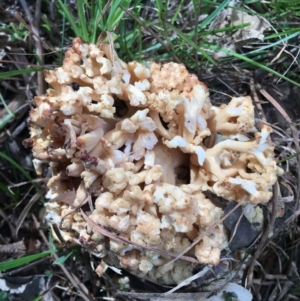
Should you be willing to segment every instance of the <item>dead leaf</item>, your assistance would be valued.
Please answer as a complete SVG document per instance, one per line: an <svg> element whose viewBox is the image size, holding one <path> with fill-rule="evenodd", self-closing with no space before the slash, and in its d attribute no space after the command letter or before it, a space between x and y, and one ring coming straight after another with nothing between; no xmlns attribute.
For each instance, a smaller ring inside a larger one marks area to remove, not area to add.
<svg viewBox="0 0 300 301"><path fill-rule="evenodd" d="M65 204L72 206L76 197L76 195L75 190L71 190L73 191L69 191L62 193L56 197L50 200L50 202L64 203Z"/></svg>
<svg viewBox="0 0 300 301"><path fill-rule="evenodd" d="M234 251L244 247L247 247L253 243L259 234L259 231L255 229L249 221L243 214L243 209L240 207L232 213L224 220L224 224L226 228L230 231L230 240L229 247L231 251ZM224 211L225 215L229 212L236 206L237 202L231 202Z"/></svg>
<svg viewBox="0 0 300 301"><path fill-rule="evenodd" d="M248 42L254 39L262 41L264 40L264 31L270 27L270 25L267 21L260 17L256 15L252 15L238 9L238 1L231 1L229 4L229 8L223 10L214 20L211 24L209 28L211 30L217 30L235 26L238 26L249 23L249 25L239 29L232 31L227 31L219 32L215 34L208 36L208 41L215 43L220 47L227 49L231 51L236 51ZM221 51L214 52L215 59L228 56L228 54Z"/></svg>
<svg viewBox="0 0 300 301"><path fill-rule="evenodd" d="M34 276L21 277L17 276L5 276L4 278L0 278L0 290L8 292L10 296L11 295L15 294L23 300L31 301L48 289L47 286L44 275L38 275ZM51 294L47 294L43 300L52 301L54 300Z"/></svg>
<svg viewBox="0 0 300 301"><path fill-rule="evenodd" d="M225 299L226 293L233 293L237 296L235 300L251 301L253 297L251 293L246 289L240 285L233 283L229 283L221 288L219 292L211 293L205 293L201 292L193 293L174 293L170 295L165 297L164 294L140 293L117 292L117 295L121 296L125 296L130 299L140 300L155 301L183 301L187 300L202 301L222 301L230 299Z"/></svg>

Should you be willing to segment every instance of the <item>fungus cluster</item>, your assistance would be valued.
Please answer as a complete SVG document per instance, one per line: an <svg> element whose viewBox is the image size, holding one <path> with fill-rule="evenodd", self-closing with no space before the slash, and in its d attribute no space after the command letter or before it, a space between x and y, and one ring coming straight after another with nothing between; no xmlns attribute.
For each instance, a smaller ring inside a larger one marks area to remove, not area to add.
<svg viewBox="0 0 300 301"><path fill-rule="evenodd" d="M228 105L213 107L210 101L207 87L181 65L174 63L159 64L155 63L142 64L134 61L127 64L120 60L111 45L102 42L97 45L85 43L77 37L66 54L62 67L46 71L45 76L50 88L45 96L36 96L35 107L30 114L31 138L25 142L33 147L34 162L37 172L41 175L45 163L49 165L52 175L48 183L49 188L46 220L59 226L61 239L68 243L79 244L104 259L96 271L100 274L105 270L105 262L122 267L142 277L147 277L161 283L168 284L178 283L192 275L193 266L190 262L180 259L168 265L170 254L177 254L188 248L197 237L224 215L223 210L212 203L203 192L208 191L225 199L239 201L246 199L251 206L268 202L272 195L272 187L280 171L274 158L273 147L267 139L271 131L269 126L263 125L258 132L254 126L254 109L250 97L233 98ZM221 251L228 246L228 238L223 224L219 223L214 232L206 236L185 255L202 264L218 265ZM114 254L115 262L111 263L110 254ZM94 225L98 225L103 231L98 231ZM106 232L114 234L107 237ZM85 214L92 223L88 223Z"/></svg>

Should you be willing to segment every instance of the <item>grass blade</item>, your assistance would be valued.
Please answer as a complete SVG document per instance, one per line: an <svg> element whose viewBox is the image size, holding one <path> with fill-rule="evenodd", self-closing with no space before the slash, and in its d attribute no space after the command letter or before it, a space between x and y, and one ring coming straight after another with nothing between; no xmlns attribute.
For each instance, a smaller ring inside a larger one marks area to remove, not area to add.
<svg viewBox="0 0 300 301"><path fill-rule="evenodd" d="M75 36L81 37L81 31L77 25L76 24L74 18L71 13L68 9L68 7L60 0L56 0L60 9L61 14L65 16L69 22L75 34Z"/></svg>
<svg viewBox="0 0 300 301"><path fill-rule="evenodd" d="M53 262L53 265L63 265L66 261L73 253L73 251L70 252L66 255L64 255L60 257Z"/></svg>
<svg viewBox="0 0 300 301"><path fill-rule="evenodd" d="M223 3L218 6L216 10L212 13L204 20L203 21L198 27L198 31L201 31L203 29L213 21L220 13L226 6L231 0L224 0Z"/></svg>
<svg viewBox="0 0 300 301"><path fill-rule="evenodd" d="M261 64L254 60L250 59L247 57L236 52L223 48L213 45L201 45L202 47L206 47L208 50L219 51L223 52L236 58L246 62L250 64L266 71L298 87L300 87L300 83L298 83L294 81L274 70L262 64Z"/></svg>
<svg viewBox="0 0 300 301"><path fill-rule="evenodd" d="M19 267L36 260L47 256L55 252L57 252L57 249L52 249L36 254L27 256L13 260L8 261L0 263L0 271L2 272L15 268Z"/></svg>
<svg viewBox="0 0 300 301"><path fill-rule="evenodd" d="M17 234L19 230L23 223L23 222L28 214L28 213L33 205L39 200L41 196L43 196L46 191L45 189L41 189L32 197L26 205L24 209L22 211L17 221L16 222L16 234Z"/></svg>
<svg viewBox="0 0 300 301"><path fill-rule="evenodd" d="M4 100L2 95L0 92L0 100L7 112L7 113L4 117L0 119L0 130L2 130L7 124L8 123L15 117L14 113L12 112L11 111L7 105L6 104L5 100Z"/></svg>
<svg viewBox="0 0 300 301"><path fill-rule="evenodd" d="M299 35L300 33L300 31L299 31L297 32L296 32L288 36L273 43L269 44L265 46L259 47L258 49L248 52L246 55L257 53L258 53L266 49L273 47L277 45L285 42Z"/></svg>
<svg viewBox="0 0 300 301"><path fill-rule="evenodd" d="M292 29L286 29L285 31L273 34L271 34L265 37L264 40L266 40L280 37L284 35L285 36L289 35L287 34L291 34L297 32L298 32L299 35L300 31L300 28L294 28Z"/></svg>
<svg viewBox="0 0 300 301"><path fill-rule="evenodd" d="M84 10L84 4L82 0L78 0L77 3L78 12L79 22L79 26L81 30L81 37L82 37L84 41L89 41L89 37L87 27L87 23Z"/></svg>
<svg viewBox="0 0 300 301"><path fill-rule="evenodd" d="M17 163L8 156L2 152L0 152L0 157L1 157L7 161L17 169L24 175L27 180L31 181L32 179L28 173Z"/></svg>
<svg viewBox="0 0 300 301"><path fill-rule="evenodd" d="M181 0L177 8L171 21L171 24L174 24L178 17L180 11L182 7L184 0Z"/></svg>
<svg viewBox="0 0 300 301"><path fill-rule="evenodd" d="M281 163L285 162L293 158L298 156L299 154L300 156L300 152L297 152L285 158L283 158L283 159L278 161L278 164Z"/></svg>
<svg viewBox="0 0 300 301"><path fill-rule="evenodd" d="M18 199L16 195L11 192L4 184L0 182L0 190L1 190L11 198L14 202L14 203L17 202Z"/></svg>
<svg viewBox="0 0 300 301"><path fill-rule="evenodd" d="M250 64L250 65L258 67L278 77L289 82L298 87L300 87L300 83L298 83L282 75L276 71L262 64L258 63L258 62L238 53L228 49L219 47L215 45L207 44L201 44L201 48L188 37L173 25L169 24L168 26L172 28L177 34L191 46L193 47L202 54L206 58L211 62L216 65L216 62L211 58L209 54L210 52L215 51L219 51L227 54ZM206 52L208 49L208 53Z"/></svg>
<svg viewBox="0 0 300 301"><path fill-rule="evenodd" d="M110 12L107 21L106 25L108 31L114 31L116 26L117 26L121 19L124 13L124 12L120 7L121 3L123 7L127 9L129 7L130 1L131 0L114 0L116 1L112 1Z"/></svg>
<svg viewBox="0 0 300 301"><path fill-rule="evenodd" d="M99 19L98 21L100 14L101 16L102 10L102 2L100 1L96 1L96 5L93 9L92 16L93 14L92 20L90 25L91 39L90 39L92 43L96 43L97 27L98 29Z"/></svg>
<svg viewBox="0 0 300 301"><path fill-rule="evenodd" d="M211 56L202 49L191 39L189 37L174 26L170 24L168 24L169 27L176 32L181 39L182 39L192 47L198 51L210 62L215 65L217 65L217 63L213 60Z"/></svg>
<svg viewBox="0 0 300 301"><path fill-rule="evenodd" d="M30 67L32 68L24 69L14 70L5 72L1 72L0 75L0 80L4 79L8 79L8 78L20 75L34 72L38 71L42 71L44 69L41 67Z"/></svg>

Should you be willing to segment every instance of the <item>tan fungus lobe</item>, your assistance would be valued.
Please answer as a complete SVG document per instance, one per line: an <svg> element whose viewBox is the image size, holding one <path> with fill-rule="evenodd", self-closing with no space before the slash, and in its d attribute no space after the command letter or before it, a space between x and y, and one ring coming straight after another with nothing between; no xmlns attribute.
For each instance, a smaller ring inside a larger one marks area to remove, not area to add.
<svg viewBox="0 0 300 301"><path fill-rule="evenodd" d="M101 276L107 268L105 261L109 262L107 252L114 252L120 266L129 270L142 277L147 277L163 284L178 283L192 275L192 264L181 259L167 266L171 257L157 252L108 239L94 229L90 227L75 209L91 197L92 207L88 217L97 224L134 243L157 248L177 254L189 247L194 239L225 215L221 208L215 206L202 192L207 190L226 199L238 201L246 197L249 205L248 218L260 224L262 215L256 204L268 202L272 195L272 187L281 171L274 158L273 146L268 144L267 138L272 130L269 126L262 126L259 132L254 127L254 109L250 96L234 98L227 104L217 108L211 105L207 87L186 70L185 66L175 63L159 64L155 63L143 64L136 62L126 63L120 60L115 52L111 54L111 46L104 43L97 45L85 43L78 37L66 53L62 67L45 71L46 80L50 86L46 96L36 96L35 107L30 114L31 137L28 143L33 145L34 160L37 172L41 175L41 163L48 163L52 171L52 177L48 183L50 200L46 205L48 222L60 225L62 237L70 243L82 245L94 254L105 258L95 271ZM201 241L188 252L187 256L196 257L199 263L216 265L220 262L221 251L227 247L229 239L222 223L211 234L205 235ZM74 201L70 204L54 201L57 196L74 189ZM254 138L249 138L248 132L254 133Z"/></svg>

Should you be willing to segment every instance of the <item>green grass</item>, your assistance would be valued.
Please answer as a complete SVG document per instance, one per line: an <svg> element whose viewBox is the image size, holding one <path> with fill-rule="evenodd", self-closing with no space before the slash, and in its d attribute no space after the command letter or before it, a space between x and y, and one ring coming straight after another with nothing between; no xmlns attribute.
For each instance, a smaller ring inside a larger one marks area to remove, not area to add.
<svg viewBox="0 0 300 301"><path fill-rule="evenodd" d="M10 152L7 147L6 147L5 151L0 151L0 159L2 159L5 163L9 165L9 167L12 171L13 180L12 178L11 181L13 183L18 183L22 181L22 178L25 178L28 182L28 183L32 182L33 179L31 175L19 164L10 156ZM8 206L2 207L5 209L9 207L13 207L17 205L17 203L21 201L21 196L19 187L14 188L13 186L9 188L7 183L5 184L0 182L0 191L1 191L13 201L14 202L10 202ZM32 187L37 191L39 191L40 190L36 184L32 183Z"/></svg>
<svg viewBox="0 0 300 301"><path fill-rule="evenodd" d="M217 6L211 1L202 1L202 5L209 14L203 21L199 23L196 30L184 31L174 25L174 20L168 22L164 16L166 9L162 1L155 1L156 7L158 14L158 20L152 24L149 22L143 22L149 27L160 37L163 43L157 42L148 45L146 44L141 45L139 38L139 32L131 31L124 38L124 32L120 32L123 36L118 35L116 42L119 47L118 52L122 55L129 59L137 59L139 60L148 59L172 61L175 56L191 70L207 69L207 63L212 66L225 67L233 63L238 67L251 71L258 68L266 71L281 79L289 82L296 86L300 87L299 81L300 77L297 73L293 73L293 78L284 75L283 70L275 70L270 63L270 55L276 56L285 43L294 41L300 33L300 28L296 28L288 27L282 28L280 22L283 16L279 15L272 23L270 29L265 31L265 42L262 47L258 44L253 44L255 49L247 52L233 51L207 41L207 38L211 35L223 32L229 35L233 33L238 29L245 27L250 23L242 24L238 26L229 26L215 30L208 29L213 21L221 12L228 5L229 1L225 0ZM258 5L262 12L258 14L262 17L275 16L280 12L272 4L261 6L259 1L248 1L247 4ZM212 53L219 52L226 54L226 57L218 60L214 59ZM244 11L253 15L258 13L249 9L233 8L240 11ZM140 17L137 11L130 11L137 21ZM282 57L287 54L282 53Z"/></svg>
<svg viewBox="0 0 300 301"><path fill-rule="evenodd" d="M30 173L26 172L24 168L17 163L11 158L6 154L2 152L0 152L0 158L1 158L7 161L16 169L29 181L33 180L32 179L32 177L28 174Z"/></svg>
<svg viewBox="0 0 300 301"><path fill-rule="evenodd" d="M64 255L60 257L53 262L53 265L63 265L67 260L73 253L73 250L71 251L66 255Z"/></svg>
<svg viewBox="0 0 300 301"><path fill-rule="evenodd" d="M226 68L230 64L234 63L238 67L248 70L262 69L279 78L300 87L299 81L300 77L297 73L292 73L292 78L285 75L283 68L274 68L270 62L270 55L276 56L285 43L292 42L300 33L300 29L289 25L288 16L297 16L300 10L300 4L296 1L285 6L282 1L271 1L262 4L261 1L243 1L239 7L232 7L233 10L241 11L267 19L271 24L271 28L265 31L265 43L256 44L251 41L254 49L247 51L233 51L208 41L208 36L223 33L229 36L238 30L250 24L246 22L236 26L227 26L223 28L209 29L212 23L229 4L231 0L217 1L192 1L194 18L198 18L199 12L208 14L206 18L197 24L196 29L185 30L185 28L176 25L176 20L183 5L183 0L179 4L171 19L167 20L166 14L168 1L155 0L153 10L157 10L157 17L155 21L141 19L143 8L141 0L134 1L126 0L95 1L77 0L77 13L70 9L66 0L56 0L55 2L61 16L62 28L62 49L65 43L65 32L68 32L68 39L71 40L78 35L88 42L95 43L102 32L106 31L114 33L115 47L122 60L161 60L170 61L176 58L183 63L192 71L207 70L208 65ZM0 74L0 79L35 71L42 70L37 68L12 71ZM142 40L142 32L148 28L156 35L151 38L151 44ZM224 53L226 57L216 60L212 55L217 52ZM49 20L45 20L43 26L49 29ZM127 28L128 22L132 23L132 28Z"/></svg>
<svg viewBox="0 0 300 301"><path fill-rule="evenodd" d="M36 260L40 259L49 255L55 252L57 252L57 249L51 249L37 254L26 256L16 259L7 261L0 263L0 271L3 272L7 271L12 269L21 267Z"/></svg>
<svg viewBox="0 0 300 301"><path fill-rule="evenodd" d="M176 20L183 5L183 0L179 4L171 19L167 20L166 14L168 1L155 0L153 10L157 10L157 17L155 21L141 19L143 8L141 0L132 1L126 0L95 1L77 0L77 11L71 10L66 0L54 0L60 14L62 25L62 49L65 45L66 31L70 41L77 36L88 42L95 43L102 32L106 31L115 33L115 46L121 58L125 60L162 60L170 61L175 57L192 71L203 69L207 70L208 63L212 66L227 67L230 62L243 69L254 70L260 68L299 87L299 77L295 72L292 78L283 75L283 70L275 70L270 63L270 51L275 56L283 45L296 38L300 33L300 29L289 25L288 16L298 16L300 9L299 2L294 1L287 5L282 1L271 1L264 3L254 0L248 1L244 0L239 7L232 7L232 9L267 18L271 24L270 29L265 31L265 41L262 46L253 43L254 49L246 52L233 51L208 41L209 36L219 33L224 33L229 36L238 30L249 25L248 23L216 29L209 29L212 23L229 4L230 0L219 1L197 0L192 1L194 18L198 18L199 12L208 14L206 18L197 24L196 29L186 30L182 27L176 25ZM19 70L0 73L0 79L41 70L41 69L33 67L29 69ZM142 28L141 24L155 33L150 44L142 40ZM220 52L226 54L225 58L217 60L212 57L215 52ZM50 32L49 20L44 18L43 26ZM128 22L132 23L132 28L127 29Z"/></svg>
<svg viewBox="0 0 300 301"><path fill-rule="evenodd" d="M15 115L14 114L9 108L6 104L5 100L3 98L1 92L0 94L0 101L5 109L6 109L7 113L4 117L0 119L0 131L13 119Z"/></svg>
<svg viewBox="0 0 300 301"><path fill-rule="evenodd" d="M6 24L0 20L0 31L8 36L8 41L13 42L11 41L16 41L26 39L29 33L21 23L16 25L15 23L11 22L8 24Z"/></svg>
<svg viewBox="0 0 300 301"><path fill-rule="evenodd" d="M6 185L0 182L0 191L1 189L4 193L5 194L12 200L13 200L14 205L15 204L17 203L19 199L18 194L12 193L11 190L8 189Z"/></svg>
<svg viewBox="0 0 300 301"><path fill-rule="evenodd" d="M0 75L0 80L10 79L10 78L21 75L35 72L40 71L44 70L43 69L42 67L30 67L26 69L24 69L14 70L5 72L1 72Z"/></svg>
<svg viewBox="0 0 300 301"><path fill-rule="evenodd" d="M69 10L67 5L60 0L55 0L59 8L64 20L68 21L75 36L81 37L86 42L96 43L98 37L102 31L109 31L113 32L121 21L124 14L124 11L120 8L120 4L121 5L127 8L131 1L129 0L122 0L100 1L92 1L88 4L87 1L77 0L77 16L74 16L70 10ZM108 9L110 5L109 14L105 14Z"/></svg>

